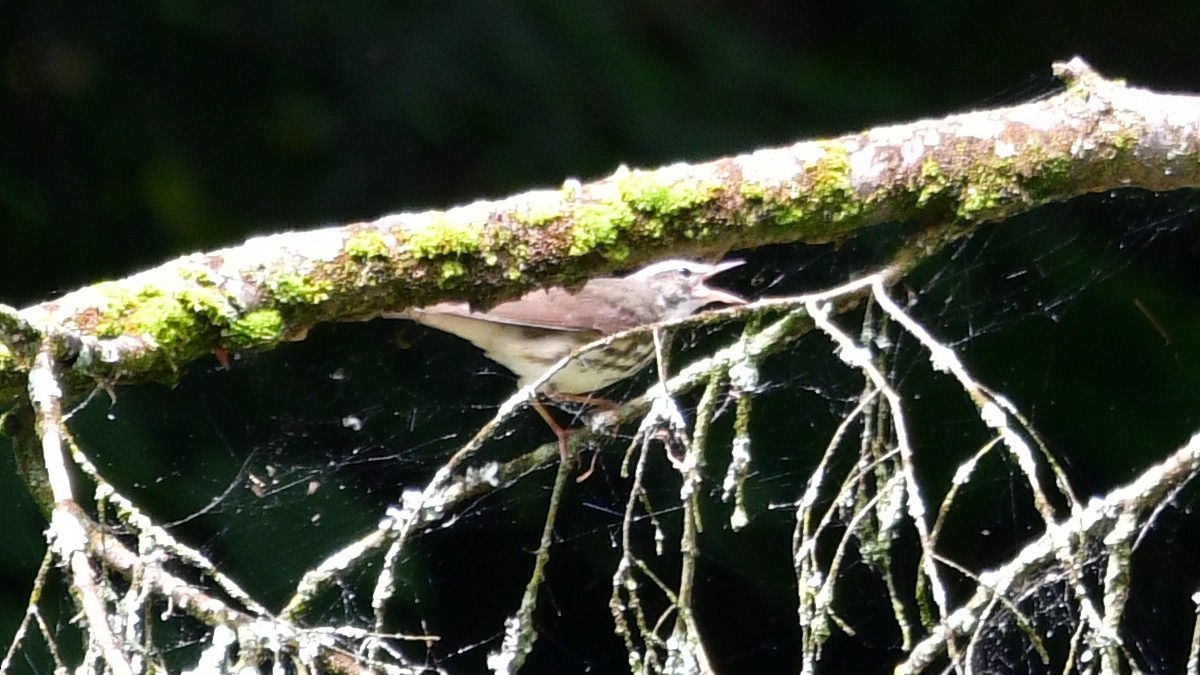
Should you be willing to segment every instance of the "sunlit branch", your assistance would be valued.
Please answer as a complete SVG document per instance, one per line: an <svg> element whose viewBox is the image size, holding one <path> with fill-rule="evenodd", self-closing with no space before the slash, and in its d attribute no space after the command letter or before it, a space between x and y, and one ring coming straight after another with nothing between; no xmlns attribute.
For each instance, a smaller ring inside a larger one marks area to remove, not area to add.
<svg viewBox="0 0 1200 675"><path fill-rule="evenodd" d="M1004 397L988 391L974 380L953 350L934 339L924 327L910 317L891 299L881 282L873 283L873 298L885 311L928 350L933 370L952 374L977 407L982 422L988 427L997 430L1005 446L1016 459L1024 474L1044 523L1049 529L1056 519L1050 497L1046 494L1038 477L1038 468L1029 445L1014 426L1021 424L1021 419L1014 405ZM1058 558L1067 571L1085 619L1097 633L1097 645L1105 656L1105 662L1115 666L1112 650L1120 641L1116 631L1117 627L1110 614L1102 615L1084 578L1083 563L1084 548L1071 538L1059 541ZM1065 486L1064 494L1073 513L1081 508L1065 477L1060 475L1059 484Z"/></svg>
<svg viewBox="0 0 1200 675"><path fill-rule="evenodd" d="M22 620L12 637L4 656L0 663L0 674L6 674L10 672L10 668L16 655L24 640L31 622L37 623L50 650L56 667L61 668L65 671L66 667L58 653L54 638L45 625L40 614L39 604L49 571L54 561L53 554L48 550L43 557L37 573L33 581L30 594Z"/></svg>
<svg viewBox="0 0 1200 675"><path fill-rule="evenodd" d="M1015 589L1034 581L1044 569L1058 560L1061 539L1101 542L1113 532L1119 520L1154 511L1164 497L1200 474L1200 432L1162 462L1147 469L1133 481L1089 502L1084 508L1063 521L1056 523L1044 534L1024 547L1008 562L994 570L980 574L981 586L975 594L952 613L909 653L908 658L896 668L897 675L907 675L922 672L944 651L955 637L974 630L982 619L984 609L991 604L993 595L999 594L1011 597Z"/></svg>
<svg viewBox="0 0 1200 675"><path fill-rule="evenodd" d="M867 348L858 345L830 321L828 305L811 300L805 304L807 311L821 329L835 341L841 359L851 366L862 370L887 401L895 430L896 449L901 459L901 473L904 477L905 502L911 521L918 533L924 557L922 567L941 617L945 617L949 603L946 589L934 560L935 544L930 534L926 515L928 511L920 484L915 475L915 461L904 414L902 400L873 362L873 357Z"/></svg>
<svg viewBox="0 0 1200 675"><path fill-rule="evenodd" d="M545 577L545 567L549 559L554 533L554 527L572 467L566 463L560 463L551 493L550 501L546 509L542 533L535 556L534 567L525 588L519 609L505 621L504 637L499 651L488 654L488 667L496 674L514 675L519 671L528 655L532 650L537 634L534 624L533 614L537 606L538 591Z"/></svg>
<svg viewBox="0 0 1200 675"><path fill-rule="evenodd" d="M108 668L116 675L133 675L133 668L126 653L126 648L113 632L107 606L88 552L88 542L81 509L76 501L68 471L63 442L65 431L62 426L62 387L57 371L50 340L46 340L38 351L29 374L29 397L34 406L37 432L40 437L47 480L54 501L48 537L55 555L69 571L72 591L86 621L85 628L90 646L98 648Z"/></svg>
<svg viewBox="0 0 1200 675"><path fill-rule="evenodd" d="M338 227L257 237L237 246L187 256L121 280L97 284L18 312L0 311L0 409L19 398L30 365L28 326L52 326L61 337L56 357L72 364L62 375L68 390L178 376L182 367L213 352L268 348L304 337L311 327L323 322L362 320L401 308L463 299L485 306L543 285L564 284L672 255L717 256L729 250L778 243L824 243L843 240L874 225L904 220L940 227L952 222L961 231L1085 194L1132 187L1163 191L1200 186L1200 97L1143 91L1100 76L1079 58L1053 67L1067 89L1062 94L1006 108L970 112L695 163L644 170L619 169L615 174L586 184L570 178L560 187L438 211L396 214Z"/></svg>

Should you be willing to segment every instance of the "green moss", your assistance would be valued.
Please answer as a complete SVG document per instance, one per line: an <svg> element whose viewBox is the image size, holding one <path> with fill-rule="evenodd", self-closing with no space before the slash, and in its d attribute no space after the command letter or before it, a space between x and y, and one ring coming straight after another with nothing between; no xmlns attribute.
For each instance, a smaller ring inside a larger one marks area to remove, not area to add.
<svg viewBox="0 0 1200 675"><path fill-rule="evenodd" d="M774 203L768 214L777 224L789 229L808 223L810 219L810 214L804 206L788 203Z"/></svg>
<svg viewBox="0 0 1200 675"><path fill-rule="evenodd" d="M514 218L519 224L540 228L544 227L562 218L564 214L560 203L555 205L531 203L525 208L514 213Z"/></svg>
<svg viewBox="0 0 1200 675"><path fill-rule="evenodd" d="M465 268L460 262L452 260L448 260L441 263L440 273L438 281L439 288L447 288L452 287L457 284L457 279L464 276L466 272Z"/></svg>
<svg viewBox="0 0 1200 675"><path fill-rule="evenodd" d="M713 230L708 224L700 222L693 223L683 231L684 236L689 239L707 239L713 236Z"/></svg>
<svg viewBox="0 0 1200 675"><path fill-rule="evenodd" d="M476 252L482 245L482 230L476 224L454 220L440 213L433 216L428 224L409 233L406 242L414 258L419 260L454 254L468 254Z"/></svg>
<svg viewBox="0 0 1200 675"><path fill-rule="evenodd" d="M282 315L277 309L262 309L250 312L232 322L221 332L226 347L233 349L239 349L272 344L281 341L285 323Z"/></svg>
<svg viewBox="0 0 1200 675"><path fill-rule="evenodd" d="M211 324L222 324L237 316L238 311L233 305L229 297L217 287L212 287L196 284L181 291L178 295L179 302L187 309L202 316Z"/></svg>
<svg viewBox="0 0 1200 675"><path fill-rule="evenodd" d="M0 371L5 371L14 367L14 363L15 357L11 350L4 344L0 344Z"/></svg>
<svg viewBox="0 0 1200 675"><path fill-rule="evenodd" d="M160 332L165 335L172 333L170 326L183 323L181 315L188 315L188 310L175 298L156 286L143 286L133 292L118 282L105 282L92 287L106 298L98 316L93 317L96 322L90 328L92 333L102 338L111 338L123 335L148 335L158 341ZM169 336L164 338L165 342L176 342ZM190 319L185 323L195 323Z"/></svg>
<svg viewBox="0 0 1200 675"><path fill-rule="evenodd" d="M374 286L387 277L390 261L391 252L388 247L387 238L377 230L363 230L352 233L345 241L343 250L348 259L348 263L343 270L337 271L348 277L343 283L367 286Z"/></svg>
<svg viewBox="0 0 1200 675"><path fill-rule="evenodd" d="M132 335L149 335L161 349L165 350L169 361L180 361L170 356L185 352L190 348L204 342L203 335L207 324L202 317L183 305L178 298L162 295L152 295L143 292L143 297L135 308L124 317L125 328L122 333Z"/></svg>
<svg viewBox="0 0 1200 675"><path fill-rule="evenodd" d="M1021 190L1014 172L1012 160L1002 160L992 164L986 164L973 168L961 192L957 213L958 217L970 222L985 220L995 211L1012 200Z"/></svg>
<svg viewBox="0 0 1200 675"><path fill-rule="evenodd" d="M376 230L367 230L354 233L345 241L344 250L348 256L360 262L375 258L389 258L389 251L385 237Z"/></svg>
<svg viewBox="0 0 1200 675"><path fill-rule="evenodd" d="M840 144L830 143L824 145L825 155L811 172L813 182L813 191L810 200L814 202L821 213L832 223L840 223L858 216L861 211L861 204L854 189L851 176L850 150Z"/></svg>
<svg viewBox="0 0 1200 675"><path fill-rule="evenodd" d="M583 205L575 214L575 222L572 231L572 240L569 247L569 255L578 256L594 253L600 253L613 260L621 261L628 257L629 252L627 247L618 243L622 233L630 229L636 222L635 214L624 201L615 203L591 203Z"/></svg>
<svg viewBox="0 0 1200 675"><path fill-rule="evenodd" d="M826 153L820 160L806 167L807 181L787 184L767 192L763 202L763 215L782 229L790 231L803 230L799 234L805 242L830 241L846 233L863 210L863 201L855 191L852 183L849 150L836 143L827 143L822 145Z"/></svg>
<svg viewBox="0 0 1200 675"><path fill-rule="evenodd" d="M1061 198L1061 195L1070 191L1072 184L1076 181L1075 168L1070 158L1059 155L1054 158L1041 161L1034 160L1034 168L1029 178L1025 182L1025 187L1030 199L1036 203L1049 199Z"/></svg>
<svg viewBox="0 0 1200 675"><path fill-rule="evenodd" d="M765 187L758 183L746 182L742 182L740 186L740 193L744 200L755 202L760 202L764 200L767 194Z"/></svg>
<svg viewBox="0 0 1200 675"><path fill-rule="evenodd" d="M290 304L313 305L327 300L332 286L328 280L313 278L297 274L288 274L279 272L267 283L276 302L284 304Z"/></svg>
<svg viewBox="0 0 1200 675"><path fill-rule="evenodd" d="M661 172L645 171L632 171L618 178L618 189L622 199L633 210L655 217L664 219L691 211L712 201L719 193L722 186L718 183L706 183L698 181L670 179Z"/></svg>
<svg viewBox="0 0 1200 675"><path fill-rule="evenodd" d="M144 378L171 381L178 375L178 367L207 352L222 339L234 348L269 343L281 339L283 322L277 310L254 312L241 317L233 300L213 282L209 271L182 267L176 272L190 283L166 287L151 285L131 288L119 282L97 284L91 289L104 297L96 303L98 311L81 313L77 319L82 330L101 338L132 336L144 340L152 349L136 350L120 362L111 364L82 359L76 361L76 368L93 376L120 376L124 373L132 373ZM323 297L322 284L294 276L274 285L278 295L296 301Z"/></svg>
<svg viewBox="0 0 1200 675"><path fill-rule="evenodd" d="M934 202L946 198L948 194L949 180L936 159L932 157L927 157L922 164L919 175L920 185L917 201L917 207L925 207Z"/></svg>
<svg viewBox="0 0 1200 675"><path fill-rule="evenodd" d="M1126 153L1134 149L1140 143L1139 136L1134 132L1123 128L1113 139L1112 144L1118 153Z"/></svg>

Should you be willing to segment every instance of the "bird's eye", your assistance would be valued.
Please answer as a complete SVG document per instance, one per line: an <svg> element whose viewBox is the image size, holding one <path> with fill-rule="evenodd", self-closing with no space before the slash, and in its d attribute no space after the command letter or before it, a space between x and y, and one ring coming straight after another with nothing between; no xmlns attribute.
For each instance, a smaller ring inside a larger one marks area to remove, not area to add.
<svg viewBox="0 0 1200 675"><path fill-rule="evenodd" d="M690 268L684 267L679 269L679 273L684 279L693 277L694 271Z"/></svg>

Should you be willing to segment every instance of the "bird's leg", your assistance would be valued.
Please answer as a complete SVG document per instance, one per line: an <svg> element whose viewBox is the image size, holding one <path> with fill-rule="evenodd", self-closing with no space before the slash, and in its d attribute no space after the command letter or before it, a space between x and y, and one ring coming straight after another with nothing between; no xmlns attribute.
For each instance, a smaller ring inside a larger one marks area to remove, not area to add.
<svg viewBox="0 0 1200 675"><path fill-rule="evenodd" d="M546 408L535 396L532 400L532 406L554 433L558 440L558 445L562 461L566 462L570 460L569 450L567 440L572 430L566 429L559 425ZM550 390L544 393L552 401L566 400L587 403L593 400L580 396L560 394ZM576 478L576 482L581 482L587 479L594 471L598 453L594 453L589 468ZM615 404L605 401L611 405L615 408Z"/></svg>
<svg viewBox="0 0 1200 675"><path fill-rule="evenodd" d="M535 397L531 401L532 407L552 430L558 439L558 445L562 460L565 462L569 460L569 452L567 442L569 431L560 426L541 402Z"/></svg>

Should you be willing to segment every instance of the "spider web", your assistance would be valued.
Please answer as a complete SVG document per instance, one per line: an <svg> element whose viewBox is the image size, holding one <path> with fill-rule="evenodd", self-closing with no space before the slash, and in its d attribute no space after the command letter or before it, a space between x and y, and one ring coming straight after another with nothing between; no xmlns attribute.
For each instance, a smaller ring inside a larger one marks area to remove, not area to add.
<svg viewBox="0 0 1200 675"><path fill-rule="evenodd" d="M172 389L147 384L96 397L71 419L78 441L105 476L178 539L198 549L272 612L284 605L304 573L356 538L370 532L407 491L422 485L484 426L514 389L513 377L463 341L406 322L376 322L318 327L306 341L264 353L238 355L229 368L199 363ZM1196 195L1122 191L1049 207L981 230L952 244L891 290L906 311L959 355L977 379L1015 403L1066 468L1080 495L1101 495L1182 444L1197 424ZM723 397L707 443L709 449L699 488L701 521L694 613L717 672L798 672L801 668L791 541L797 500L829 440L863 394L863 378L836 356L828 337L812 330L760 363L750 433L754 446L744 490L746 525L733 527L726 484L735 402ZM407 543L396 566L396 589L383 614L388 647L413 668L455 673L484 672L528 579L556 472L551 463L504 487L467 500ZM566 491L535 619L538 639L522 673L628 672L630 660L613 628L611 577L622 552L622 517L632 489L620 466L634 426L594 444L597 472ZM919 341L867 307L834 317L847 334L871 325L890 380L906 401L922 483L937 493L990 434L956 384L933 370ZM1191 631L1189 594L1197 587L1193 491L1184 490L1145 533L1134 561L1134 600L1127 613L1130 659L1147 672L1181 671ZM1015 460L991 455L963 491L941 537L941 555L977 572L998 566L1038 533L1040 525ZM1010 600L1044 638L1049 664L1009 613L992 614L968 657L978 672L1049 672L1064 659L1079 621L1074 594L1062 568L1050 565ZM910 228L898 223L837 247L775 247L742 253L747 261L722 284L750 297L787 296L837 285L879 266ZM837 613L844 623L824 645L817 672L889 672L904 655L885 581L867 557L855 550L840 572ZM683 512L671 448L658 444L647 456L645 494L634 518L633 543L671 589L678 586ZM306 626L374 626L371 600L383 562L376 558L343 574L303 617ZM500 425L481 450L485 459L510 459L554 437L527 411ZM683 328L672 341L671 370L737 340L745 319L705 328ZM159 635L166 662L176 668L195 663L208 641L208 628L163 620ZM899 529L891 565L911 596L920 553L908 528ZM655 378L649 372L606 393L617 400L642 392ZM656 617L671 605L663 595L645 594L646 613ZM961 602L971 584L949 573L948 592ZM680 398L685 417L695 420L698 392ZM69 606L61 605L57 632L68 633ZM859 460L853 455L834 459L846 469Z"/></svg>

